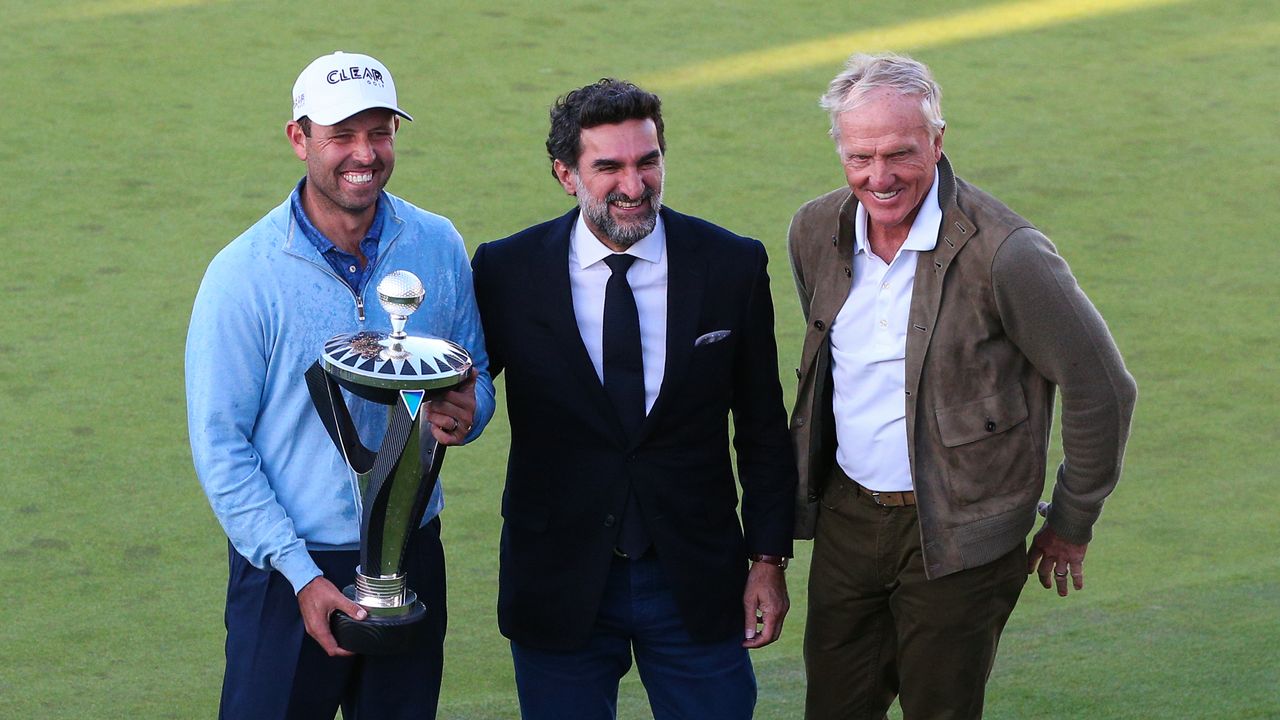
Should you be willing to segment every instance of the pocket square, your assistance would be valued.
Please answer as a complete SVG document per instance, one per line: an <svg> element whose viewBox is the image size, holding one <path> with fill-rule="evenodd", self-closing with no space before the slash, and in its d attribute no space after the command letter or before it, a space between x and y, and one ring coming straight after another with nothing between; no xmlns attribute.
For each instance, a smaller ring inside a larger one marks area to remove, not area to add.
<svg viewBox="0 0 1280 720"><path fill-rule="evenodd" d="M720 341L726 338L731 334L731 330L718 330L702 335L695 340L694 346L699 347Z"/></svg>

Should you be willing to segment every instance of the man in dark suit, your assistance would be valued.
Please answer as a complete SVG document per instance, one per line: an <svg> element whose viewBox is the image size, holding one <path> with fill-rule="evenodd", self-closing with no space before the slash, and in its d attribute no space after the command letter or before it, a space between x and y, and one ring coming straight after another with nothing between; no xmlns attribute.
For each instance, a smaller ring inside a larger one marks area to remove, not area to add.
<svg viewBox="0 0 1280 720"><path fill-rule="evenodd" d="M630 83L607 79L566 94L553 105L547 146L554 176L580 206L556 219L478 248L472 263L493 375L505 372L511 443L503 506L499 608L500 629L510 639L523 718L614 718L618 683L634 657L656 718L750 718L755 703L755 681L747 651L777 639L788 607L783 571L791 551L791 499L796 479L778 375L766 254L760 243L661 206L665 148L660 100ZM731 411L742 503L740 522L729 447Z"/></svg>

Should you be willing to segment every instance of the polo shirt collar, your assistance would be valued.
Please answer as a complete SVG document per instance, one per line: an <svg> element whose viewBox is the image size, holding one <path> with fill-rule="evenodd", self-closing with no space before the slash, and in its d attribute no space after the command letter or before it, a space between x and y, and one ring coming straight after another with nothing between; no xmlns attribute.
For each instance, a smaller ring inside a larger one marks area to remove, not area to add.
<svg viewBox="0 0 1280 720"><path fill-rule="evenodd" d="M302 206L301 195L306 182L305 175L295 187L290 197L291 210L294 218L303 234L322 256L333 250L345 254L338 250L332 241L315 227ZM376 243L380 241L385 223L390 211L389 201L384 190L379 195L374 218L362 243L370 241Z"/></svg>
<svg viewBox="0 0 1280 720"><path fill-rule="evenodd" d="M939 201L940 174L935 166L933 182L914 220L908 236L900 249L924 252L935 250L942 221L942 211ZM859 202L855 217L855 252L869 253L866 229L867 223L867 212Z"/></svg>

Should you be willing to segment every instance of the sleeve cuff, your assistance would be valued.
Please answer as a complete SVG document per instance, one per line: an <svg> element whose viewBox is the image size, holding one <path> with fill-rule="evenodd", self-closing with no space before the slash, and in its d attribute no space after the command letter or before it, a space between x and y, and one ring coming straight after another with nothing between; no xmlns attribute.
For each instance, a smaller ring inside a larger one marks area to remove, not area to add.
<svg viewBox="0 0 1280 720"><path fill-rule="evenodd" d="M1073 506L1066 497L1060 481L1054 489L1052 500L1046 516L1046 521L1056 534L1065 541L1075 544L1088 544L1092 539L1092 529L1100 514L1100 509L1084 509Z"/></svg>
<svg viewBox="0 0 1280 720"><path fill-rule="evenodd" d="M296 594L315 578L323 574L310 555L306 550L304 545L299 540L297 548L291 547L272 561L273 567L282 574L290 583Z"/></svg>

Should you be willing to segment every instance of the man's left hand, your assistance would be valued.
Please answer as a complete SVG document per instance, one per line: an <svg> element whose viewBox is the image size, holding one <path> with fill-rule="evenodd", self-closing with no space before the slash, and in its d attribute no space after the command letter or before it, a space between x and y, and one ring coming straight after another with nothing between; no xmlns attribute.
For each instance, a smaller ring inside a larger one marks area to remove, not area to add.
<svg viewBox="0 0 1280 720"><path fill-rule="evenodd" d="M780 636L784 620L789 608L784 571L778 566L763 562L753 562L748 576L743 600L746 620L745 641L741 644L746 648L759 648L774 642Z"/></svg>
<svg viewBox="0 0 1280 720"><path fill-rule="evenodd" d="M1068 542L1059 537L1046 522L1033 538L1028 554L1028 574L1036 572L1042 586L1047 589L1056 584L1058 594L1065 598L1068 594L1067 577L1070 576L1075 590L1080 591L1084 588L1083 571L1083 563L1088 544L1076 544Z"/></svg>
<svg viewBox="0 0 1280 720"><path fill-rule="evenodd" d="M464 381L435 399L427 402L427 420L430 424L432 434L441 445L461 445L472 428L476 406L475 389L476 378L478 371L472 368Z"/></svg>

